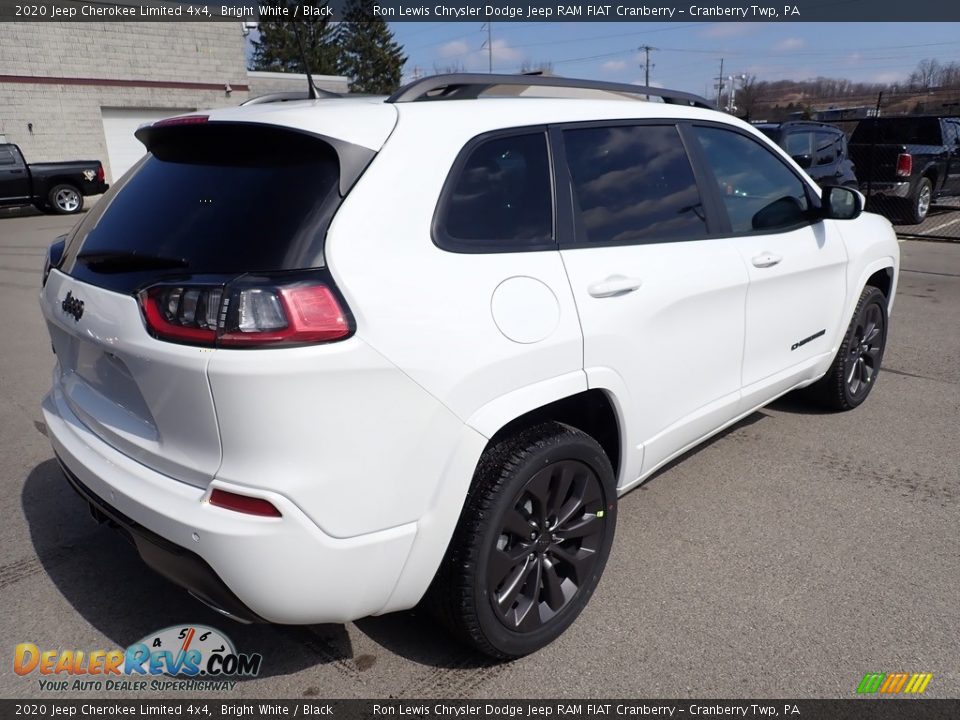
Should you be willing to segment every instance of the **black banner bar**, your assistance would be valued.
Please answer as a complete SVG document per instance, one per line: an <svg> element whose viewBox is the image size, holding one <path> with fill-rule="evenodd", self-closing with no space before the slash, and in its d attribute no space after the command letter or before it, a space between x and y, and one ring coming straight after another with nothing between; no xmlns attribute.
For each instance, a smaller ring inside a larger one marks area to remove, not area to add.
<svg viewBox="0 0 960 720"><path fill-rule="evenodd" d="M294 718L352 720L376 720L383 718L414 720L425 718L432 720L638 720L642 719L699 720L718 718L791 718L807 720L954 720L960 716L960 699L956 699L744 700L466 700L228 700L199 698L176 700L63 700L41 698L30 700L0 700L0 718L123 718L166 717L220 720L239 718Z"/></svg>
<svg viewBox="0 0 960 720"><path fill-rule="evenodd" d="M453 0L447 3L437 3L430 0L370 0L371 11L378 17L393 22L451 21L474 22L492 21L505 22L545 21L555 22L614 21L677 22L852 22L879 21L918 22L960 22L960 3L955 0L926 0L910 3L903 0L601 0L597 3L578 0ZM277 4L252 0L227 0L223 2L192 3L166 0L0 0L0 21L13 22L105 22L159 21L164 22L256 21L262 18L298 21L327 17L335 21L340 19L347 0L300 4L292 1L289 8L276 8Z"/></svg>

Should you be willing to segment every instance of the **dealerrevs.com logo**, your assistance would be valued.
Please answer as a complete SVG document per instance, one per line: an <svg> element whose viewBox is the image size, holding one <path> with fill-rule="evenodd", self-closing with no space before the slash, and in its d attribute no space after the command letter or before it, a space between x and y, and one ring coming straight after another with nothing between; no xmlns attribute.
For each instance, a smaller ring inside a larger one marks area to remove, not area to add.
<svg viewBox="0 0 960 720"><path fill-rule="evenodd" d="M200 625L170 626L150 635L122 650L44 650L34 643L19 643L14 650L14 672L21 676L38 675L39 689L43 691L110 690L124 691L163 690L231 690L239 677L253 677L259 673L263 655L238 653L231 640L217 629Z"/></svg>

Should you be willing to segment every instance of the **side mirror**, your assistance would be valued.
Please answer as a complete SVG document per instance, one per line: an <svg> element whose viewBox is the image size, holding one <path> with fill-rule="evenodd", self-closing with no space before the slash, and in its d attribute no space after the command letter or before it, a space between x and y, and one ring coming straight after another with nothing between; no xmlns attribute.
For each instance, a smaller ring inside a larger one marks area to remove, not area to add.
<svg viewBox="0 0 960 720"><path fill-rule="evenodd" d="M811 167L812 163L812 155L808 154L800 154L796 155L791 155L792 159L798 164L800 168L807 169Z"/></svg>
<svg viewBox="0 0 960 720"><path fill-rule="evenodd" d="M864 197L857 191L851 188L842 186L829 186L823 188L821 203L821 216L826 219L847 220L855 219L863 212L864 204Z"/></svg>

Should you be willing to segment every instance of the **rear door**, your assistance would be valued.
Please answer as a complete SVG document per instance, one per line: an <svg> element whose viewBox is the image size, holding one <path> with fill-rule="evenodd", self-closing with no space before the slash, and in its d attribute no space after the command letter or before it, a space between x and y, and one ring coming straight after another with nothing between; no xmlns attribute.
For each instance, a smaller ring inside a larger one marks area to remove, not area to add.
<svg viewBox="0 0 960 720"><path fill-rule="evenodd" d="M30 177L23 159L16 147L12 145L0 146L0 200L15 203L19 201L28 202L30 198Z"/></svg>
<svg viewBox="0 0 960 720"><path fill-rule="evenodd" d="M811 207L814 190L770 148L746 132L720 125L696 124L689 128L707 175L712 175L712 183L703 189L718 196L729 224L725 231L741 255L750 277L746 301L745 338L742 377L744 411L759 405L795 384L809 369L831 351L831 343L840 329L846 294L846 248L832 222L816 219Z"/></svg>
<svg viewBox="0 0 960 720"><path fill-rule="evenodd" d="M735 416L738 405L744 332L744 309L748 277L734 239L711 237L712 229L681 136L672 121L649 123L576 125L553 129L552 136L559 169L558 213L573 220L562 224L561 253L575 297L584 336L584 365L590 386L613 391L622 403L625 469L621 477L627 485Z"/></svg>

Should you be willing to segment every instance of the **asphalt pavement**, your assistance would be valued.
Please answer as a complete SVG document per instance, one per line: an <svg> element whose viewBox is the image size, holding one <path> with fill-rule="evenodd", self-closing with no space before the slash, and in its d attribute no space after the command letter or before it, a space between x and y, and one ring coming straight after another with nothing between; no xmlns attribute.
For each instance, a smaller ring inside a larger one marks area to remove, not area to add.
<svg viewBox="0 0 960 720"><path fill-rule="evenodd" d="M262 673L225 693L201 693L212 698L467 697L717 697L851 697L865 672L933 672L926 697L960 697L960 243L904 242L903 267L883 371L871 398L858 411L827 415L790 396L755 414L668 467L622 500L616 543L600 587L583 615L557 643L534 655L509 664L492 664L452 643L419 611L363 620L344 626L242 626L223 619L150 571L118 534L96 524L59 474L38 411L54 360L37 303L43 250L53 237L72 226L73 218L0 211L0 639L0 697L91 697L90 693L41 692L36 674L22 678L11 670L15 643L32 642L45 649L120 649L159 629L182 623L206 623L226 632L241 651L263 653Z"/></svg>

